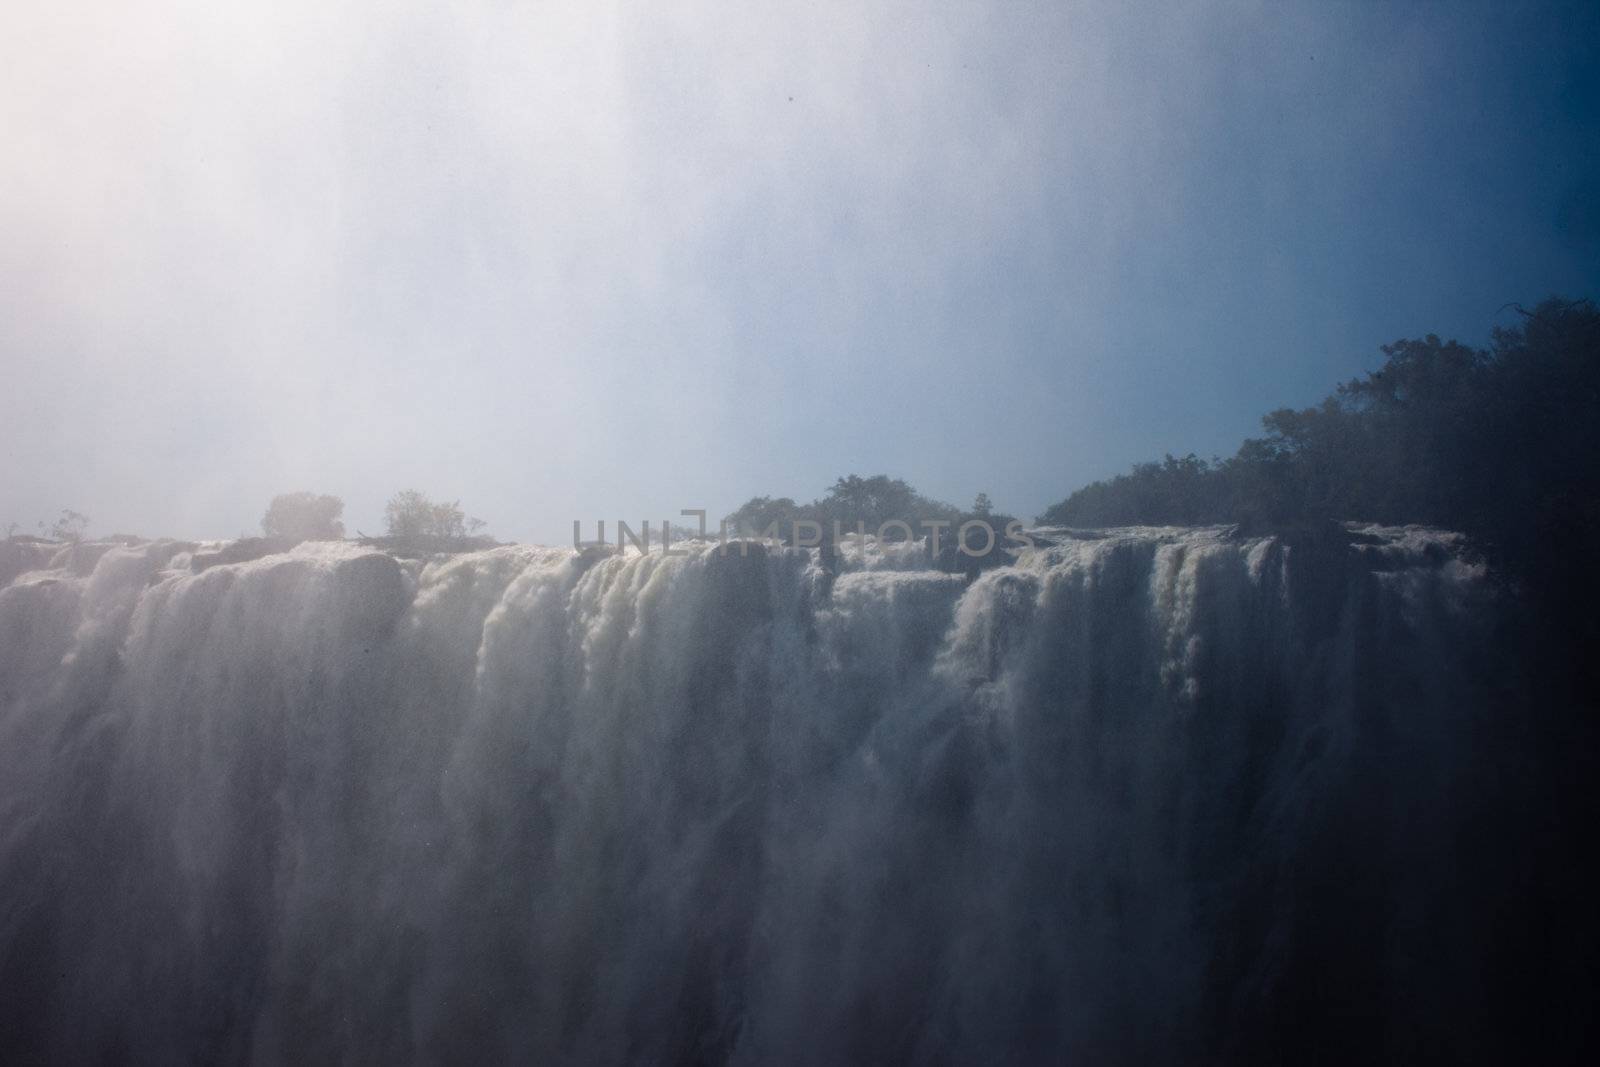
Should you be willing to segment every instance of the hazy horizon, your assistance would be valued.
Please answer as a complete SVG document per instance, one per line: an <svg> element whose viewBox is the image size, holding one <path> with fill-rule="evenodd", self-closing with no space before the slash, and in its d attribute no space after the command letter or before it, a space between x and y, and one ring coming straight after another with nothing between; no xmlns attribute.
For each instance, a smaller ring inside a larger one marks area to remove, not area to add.
<svg viewBox="0 0 1600 1067"><path fill-rule="evenodd" d="M840 474L885 472L959 505L985 490L1001 510L1031 517L1082 484L1167 452L1230 453L1268 409L1308 404L1379 362L1379 344L1432 332L1482 344L1510 302L1600 293L1597 14L1578 5L1275 6L1236 4L1152 13L1108 5L813 5L777 12L708 8L393 6L337 14L308 3L257 9L23 5L2 44L0 322L0 520L29 532L68 506L92 517L91 532L216 538L254 532L272 495L302 488L343 497L348 530L380 533L384 501L403 487L454 500L501 539L565 543L572 519L661 519L693 506L721 515L757 493L815 498Z"/></svg>

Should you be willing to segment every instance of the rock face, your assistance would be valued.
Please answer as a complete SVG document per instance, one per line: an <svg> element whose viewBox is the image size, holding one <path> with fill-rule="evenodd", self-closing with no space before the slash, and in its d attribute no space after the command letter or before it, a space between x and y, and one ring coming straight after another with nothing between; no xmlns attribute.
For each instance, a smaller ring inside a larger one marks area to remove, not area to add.
<svg viewBox="0 0 1600 1067"><path fill-rule="evenodd" d="M62 554L18 548L0 603L0 1061L1043 1062L1242 1062L1316 1051L1333 1061L1404 1059L1416 1049L1478 1048L1498 974L1483 939L1505 907L1471 861L1489 826L1459 787L1480 764L1470 721L1493 701L1492 592L1448 534L1366 528L1357 544L1311 544L1207 529L1070 533L971 577L930 568L920 545L841 544L829 574L814 551L696 547L685 557L511 547L408 560L356 544L241 544L189 554L172 542Z"/></svg>

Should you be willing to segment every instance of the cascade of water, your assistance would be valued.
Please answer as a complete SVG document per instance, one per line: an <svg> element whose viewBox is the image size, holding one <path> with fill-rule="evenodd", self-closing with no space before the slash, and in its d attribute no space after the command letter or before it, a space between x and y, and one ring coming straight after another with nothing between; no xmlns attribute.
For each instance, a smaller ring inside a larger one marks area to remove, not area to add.
<svg viewBox="0 0 1600 1067"><path fill-rule="evenodd" d="M1308 988L1380 1016L1424 967L1451 1011L1470 1003L1475 961L1469 920L1431 908L1447 872L1466 717L1479 702L1490 589L1447 533L1368 527L1343 537L1237 538L1225 530L1144 529L1064 536L972 581L924 569L910 553L856 545L833 578L804 550L695 548L684 558L509 547L422 562L329 543L230 564L178 543L84 546L17 560L0 595L0 986L9 1002L0 1049L77 1058L493 1058L818 1060L1085 1055L1093 1062L1225 1052L1297 1024Z"/></svg>

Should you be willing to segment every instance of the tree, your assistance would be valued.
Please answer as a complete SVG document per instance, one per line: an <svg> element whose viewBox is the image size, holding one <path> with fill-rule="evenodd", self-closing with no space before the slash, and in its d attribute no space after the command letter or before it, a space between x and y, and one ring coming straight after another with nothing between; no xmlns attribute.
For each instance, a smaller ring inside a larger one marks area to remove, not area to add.
<svg viewBox="0 0 1600 1067"><path fill-rule="evenodd" d="M345 530L341 520L344 503L337 497L301 491L274 496L260 524L266 537L297 541L343 539Z"/></svg>
<svg viewBox="0 0 1600 1067"><path fill-rule="evenodd" d="M1227 521L1231 495L1228 488L1234 477L1225 464L1213 464L1191 453L1180 458L1167 454L1162 462L1137 463L1129 473L1082 488L1038 517L1042 524L1085 527L1131 525L1187 525Z"/></svg>
<svg viewBox="0 0 1600 1067"><path fill-rule="evenodd" d="M63 509L58 519L47 527L42 521L38 524L42 533L53 540L77 542L82 540L90 521L89 517L70 509Z"/></svg>
<svg viewBox="0 0 1600 1067"><path fill-rule="evenodd" d="M844 532L854 531L860 523L869 533L876 533L881 525L892 520L907 523L916 537L924 519L959 523L964 514L952 505L925 497L903 480L880 474L867 477L852 474L838 478L823 497L806 504L798 504L792 498L761 496L751 498L725 519L730 530L748 534L764 534L776 521L780 538L790 538L797 520L816 522L829 537L836 521Z"/></svg>
<svg viewBox="0 0 1600 1067"><path fill-rule="evenodd" d="M461 509L458 501L436 503L418 490L403 490L390 499L386 506L385 513L388 536L402 540L435 539L458 540L477 535L484 525L482 520L467 517Z"/></svg>
<svg viewBox="0 0 1600 1067"><path fill-rule="evenodd" d="M1264 526L1353 519L1446 526L1466 534L1502 571L1573 601L1561 610L1576 613L1579 587L1572 565L1600 525L1600 311L1592 302L1552 299L1527 312L1518 326L1495 329L1490 349L1476 349L1432 335L1383 346L1384 366L1362 378L1345 383L1315 408L1275 410L1263 419L1264 436L1246 440L1232 458L1211 464L1192 456L1136 465L1131 472L1084 487L1043 513L1041 523L1084 526L1239 522Z"/></svg>
<svg viewBox="0 0 1600 1067"><path fill-rule="evenodd" d="M863 522L870 533L892 519L907 523L916 531L923 520L959 521L961 510L946 503L923 496L904 480L881 474L863 478L853 474L837 479L824 498L812 505L816 518L827 528L837 520L845 530Z"/></svg>
<svg viewBox="0 0 1600 1067"><path fill-rule="evenodd" d="M903 480L880 474L865 478L853 474L837 479L818 506L828 521L839 520L847 524L865 522L869 530L874 530L881 524L894 519L914 523L920 518L916 504L918 497L913 488Z"/></svg>
<svg viewBox="0 0 1600 1067"><path fill-rule="evenodd" d="M775 498L768 496L756 496L747 501L723 520L730 532L746 535L762 535L776 523L781 538L792 535L793 523L798 519L810 519L810 513L789 497Z"/></svg>
<svg viewBox="0 0 1600 1067"><path fill-rule="evenodd" d="M971 522L980 522L986 525L993 531L998 543L1002 541L1009 526L1018 519L1014 516L997 510L987 492L979 492L969 510L952 521L951 537L959 538L962 527ZM1002 551L985 556L982 564L973 564L978 567L997 565L1009 559L1009 555ZM958 543L947 538L946 543ZM980 535L978 543L982 543Z"/></svg>

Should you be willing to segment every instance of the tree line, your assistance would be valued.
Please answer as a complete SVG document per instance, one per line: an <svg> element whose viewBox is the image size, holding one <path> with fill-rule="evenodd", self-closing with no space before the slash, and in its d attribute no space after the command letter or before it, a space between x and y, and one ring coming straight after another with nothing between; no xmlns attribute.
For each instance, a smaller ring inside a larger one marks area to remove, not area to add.
<svg viewBox="0 0 1600 1067"><path fill-rule="evenodd" d="M1176 525L1239 523L1259 529L1337 520L1427 524L1463 532L1485 554L1510 569L1525 573L1551 548L1600 531L1600 311L1588 300L1549 299L1531 311L1519 308L1519 323L1494 330L1489 347L1475 348L1432 335L1383 346L1384 364L1366 376L1344 383L1314 408L1276 410L1263 418L1264 435L1246 440L1231 458L1206 460L1191 454L1137 465L1128 473L1083 487L1038 516L1043 524L1088 527L1141 524Z"/></svg>
<svg viewBox="0 0 1600 1067"><path fill-rule="evenodd" d="M458 501L435 501L420 491L410 489L397 492L385 505L386 532L383 538L363 538L367 540L384 540L407 545L425 544L462 545L489 541L482 534L484 521L466 516ZM261 522L263 535L270 539L287 541L340 540L346 536L342 518L344 503L339 497L305 491L274 496Z"/></svg>

